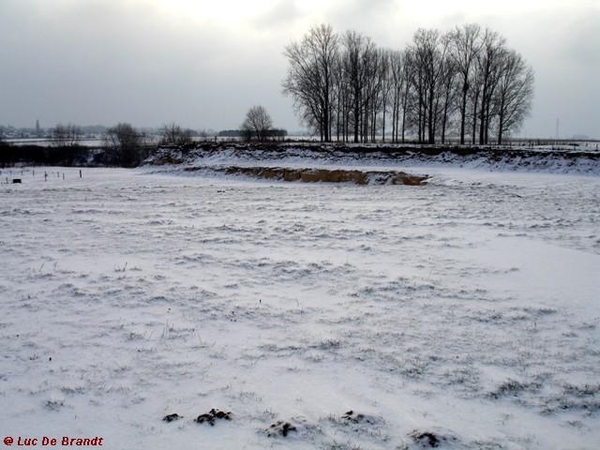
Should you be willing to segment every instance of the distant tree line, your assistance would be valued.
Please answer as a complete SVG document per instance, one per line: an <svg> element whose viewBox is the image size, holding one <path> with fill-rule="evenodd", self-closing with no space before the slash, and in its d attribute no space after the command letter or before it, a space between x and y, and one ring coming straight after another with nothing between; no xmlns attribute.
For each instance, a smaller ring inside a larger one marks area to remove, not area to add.
<svg viewBox="0 0 600 450"><path fill-rule="evenodd" d="M8 143L0 141L0 167L9 166L19 163L33 163L47 165L59 165L63 166L82 165L88 164L89 156L89 149L80 146L68 147L49 147L32 144L26 145L9 145Z"/></svg>
<svg viewBox="0 0 600 450"><path fill-rule="evenodd" d="M507 135L519 128L530 111L534 85L534 72L520 54L508 47L505 38L493 31L475 24L468 24L443 33L437 30L417 29L411 43L402 50L381 49L368 37L354 31L339 35L328 25L315 26L300 40L285 47L284 53L289 63L288 74L282 84L284 94L291 96L296 109L304 123L316 131L322 141L367 142L376 140L379 135L383 141L391 130L391 142L404 142L409 135L424 143L446 142L449 136L460 137L460 143L487 144L494 140L500 144Z"/></svg>
<svg viewBox="0 0 600 450"><path fill-rule="evenodd" d="M80 128L72 124L65 125L60 123L50 130L51 141L53 146L59 148L69 148L78 147L82 136L82 132Z"/></svg>
<svg viewBox="0 0 600 450"><path fill-rule="evenodd" d="M231 138L243 138L247 136L242 129L229 129L227 130L222 130L218 132L218 137ZM283 139L288 135L288 131L284 129L277 128L273 128L266 131L265 134L268 139Z"/></svg>
<svg viewBox="0 0 600 450"><path fill-rule="evenodd" d="M174 122L170 122L172 123L165 124L161 130L161 137L160 144L165 145L178 146L182 146L187 145L192 143L192 139L195 133L194 130L189 129L185 129L180 126Z"/></svg>
<svg viewBox="0 0 600 450"><path fill-rule="evenodd" d="M104 138L104 151L98 158L102 164L109 165L118 165L124 167L134 167L139 165L144 159L148 157L152 148L148 141L146 134L137 129L128 123L120 123L108 129Z"/></svg>

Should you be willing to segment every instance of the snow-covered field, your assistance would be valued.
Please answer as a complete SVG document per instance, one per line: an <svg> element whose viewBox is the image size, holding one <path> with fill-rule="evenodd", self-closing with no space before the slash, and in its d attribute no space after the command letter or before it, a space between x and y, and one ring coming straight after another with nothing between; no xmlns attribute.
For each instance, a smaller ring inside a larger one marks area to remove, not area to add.
<svg viewBox="0 0 600 450"><path fill-rule="evenodd" d="M0 185L0 437L31 438L61 437L102 437L104 449L410 449L432 447L458 449L598 449L600 438L600 176L484 172L468 169L418 168L433 177L429 185L416 187L285 183L154 173L149 170L85 169L80 180L77 169L26 169L22 185ZM231 412L231 420L216 419L214 426L193 420L213 408ZM184 417L169 424L161 419L172 412ZM52 174L44 183L43 170Z"/></svg>

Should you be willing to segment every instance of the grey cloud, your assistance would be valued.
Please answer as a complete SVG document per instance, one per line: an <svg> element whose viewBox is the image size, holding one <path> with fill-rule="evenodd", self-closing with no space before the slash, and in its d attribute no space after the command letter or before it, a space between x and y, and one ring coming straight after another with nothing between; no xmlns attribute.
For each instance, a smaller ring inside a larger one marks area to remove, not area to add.
<svg viewBox="0 0 600 450"><path fill-rule="evenodd" d="M370 29L364 34L371 34L389 23L384 19L392 13L397 12L401 7L393 0L349 0L341 2L335 2L328 12L328 16L336 27L344 30L349 29L355 29L364 33L365 29Z"/></svg>
<svg viewBox="0 0 600 450"><path fill-rule="evenodd" d="M87 0L0 0L0 124L32 125L38 117L46 127L58 122L101 123L109 125L118 121L128 121L140 126L160 125L167 121L178 121L182 126L221 128L239 126L248 107L254 104L263 104L273 116L276 125L293 129L300 128L290 100L281 95L281 81L285 75L287 63L282 55L283 46L301 35L291 35L302 29L306 20L302 15L299 1L280 0L261 16L237 29L191 17L166 18L147 1ZM523 54L536 70L536 95L532 118L524 125L528 135L553 136L556 116L561 118L561 133L597 135L600 116L594 100L600 97L600 86L598 82L600 13L598 6L550 8L545 12L519 20L503 16L474 16L468 11L457 10L436 23L418 24L403 14L402 2L390 0L322 0L316 14L340 32L352 29L370 36L381 46L403 48L419 26L449 29L468 21L491 27L506 36L510 45Z"/></svg>
<svg viewBox="0 0 600 450"><path fill-rule="evenodd" d="M259 16L254 22L257 27L278 27L289 26L300 19L301 15L301 12L294 0L279 0L269 11Z"/></svg>
<svg viewBox="0 0 600 450"><path fill-rule="evenodd" d="M4 8L6 21L0 20L0 37L12 37L13 46L0 46L0 58L7 62L0 72L0 96L5 104L13 107L0 110L0 123L30 124L38 117L49 126L57 121L84 123L130 121L140 125L160 125L162 121L176 120L187 126L202 127L237 126L237 117L247 105L238 105L247 95L237 93L239 89L253 90L258 83L259 74L250 66L255 59L264 65L265 58L252 58L258 50L247 51L238 41L216 25L205 24L201 27L183 22L172 24L162 21L157 11L135 3L124 9L114 2L91 1L86 3L58 2L49 14L32 7L30 11L16 3ZM273 95L279 95L278 80Z"/></svg>
<svg viewBox="0 0 600 450"><path fill-rule="evenodd" d="M590 65L597 66L600 64L600 8L595 8L584 11L571 21L569 29L565 31L565 44L564 49L566 56L583 65L590 66Z"/></svg>

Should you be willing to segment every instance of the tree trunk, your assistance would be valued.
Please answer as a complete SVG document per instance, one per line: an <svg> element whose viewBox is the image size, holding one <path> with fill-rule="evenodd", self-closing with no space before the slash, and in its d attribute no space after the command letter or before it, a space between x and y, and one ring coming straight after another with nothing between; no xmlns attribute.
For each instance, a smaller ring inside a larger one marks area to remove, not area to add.
<svg viewBox="0 0 600 450"><path fill-rule="evenodd" d="M382 142L385 142L385 130L386 122L385 124L386 118L386 101L384 98L383 105L382 124Z"/></svg>
<svg viewBox="0 0 600 450"><path fill-rule="evenodd" d="M504 99L503 97L501 103L500 107L498 135L498 145L502 145L503 132L504 124L504 109L505 105L504 103Z"/></svg>
<svg viewBox="0 0 600 450"><path fill-rule="evenodd" d="M477 110L479 98L479 94L478 93L475 97L473 105L473 113L472 134L472 144L474 145L476 144L476 140L477 132L476 134L477 126Z"/></svg>
<svg viewBox="0 0 600 450"><path fill-rule="evenodd" d="M465 144L465 133L466 111L466 107L468 87L468 83L464 82L463 85L463 89L461 106L461 110L460 114L461 114L460 137L460 144L463 145Z"/></svg>

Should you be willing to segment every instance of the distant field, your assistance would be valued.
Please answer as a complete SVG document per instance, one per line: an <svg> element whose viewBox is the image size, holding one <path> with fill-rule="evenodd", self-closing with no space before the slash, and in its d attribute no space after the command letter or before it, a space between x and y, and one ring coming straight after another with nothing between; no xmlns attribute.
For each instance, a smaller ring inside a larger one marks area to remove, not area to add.
<svg viewBox="0 0 600 450"><path fill-rule="evenodd" d="M554 150L595 152L600 151L600 140L566 140L544 139L514 139L506 144L498 147L503 148L520 147L544 150L552 149ZM48 139L29 138L15 139L6 139L6 142L19 146L26 145L37 145L47 147L52 145L52 140ZM215 138L193 138L196 143L208 142L243 142L242 138L220 137ZM81 140L78 144L88 147L99 147L105 144L102 138L86 139ZM318 138L307 136L287 136L284 142L301 142L305 141L314 142L318 142ZM400 144L391 144L389 139L385 142L381 142L369 144L357 144L363 146L381 146L381 145L402 147L405 146L414 146L414 143ZM449 140L445 146L454 146L458 145L458 140ZM160 138L158 137L149 139L152 144L159 144ZM350 147L355 144L349 143ZM443 145L438 143L437 146ZM424 144L425 147L429 146Z"/></svg>

